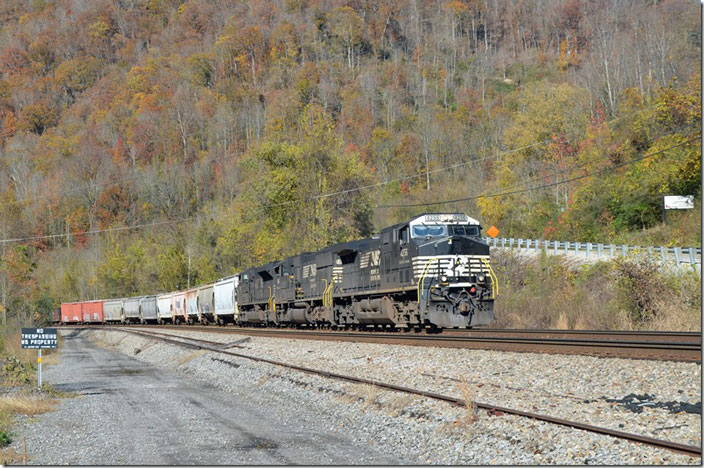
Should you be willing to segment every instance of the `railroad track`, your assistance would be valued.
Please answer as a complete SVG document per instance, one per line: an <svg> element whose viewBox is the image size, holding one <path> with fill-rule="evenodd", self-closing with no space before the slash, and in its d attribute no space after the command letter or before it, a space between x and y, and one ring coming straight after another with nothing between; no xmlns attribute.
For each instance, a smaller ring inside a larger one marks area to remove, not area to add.
<svg viewBox="0 0 704 468"><path fill-rule="evenodd" d="M485 329L475 330L446 330L441 333L385 332L364 332L267 328L250 328L178 325L174 326L159 326L167 329L294 339L302 339L444 347L519 352L589 355L593 356L674 361L701 362L702 350L702 334L692 332L665 332L607 331ZM126 329L131 326L119 326Z"/></svg>
<svg viewBox="0 0 704 468"><path fill-rule="evenodd" d="M457 406L465 407L470 404L494 414L498 412L524 417L549 423L600 434L665 449L695 457L701 457L702 453L701 447L674 442L587 424L535 413L478 402L468 402L460 398L369 379L362 378L335 373L248 355L224 349L237 346L237 342L233 343L223 343L150 331L132 329L128 327L102 327L109 330L129 333L155 340L191 349L205 350L300 371L306 373L354 383L372 385L377 387L447 402ZM74 327L90 329L94 327ZM173 327L183 329L185 327Z"/></svg>

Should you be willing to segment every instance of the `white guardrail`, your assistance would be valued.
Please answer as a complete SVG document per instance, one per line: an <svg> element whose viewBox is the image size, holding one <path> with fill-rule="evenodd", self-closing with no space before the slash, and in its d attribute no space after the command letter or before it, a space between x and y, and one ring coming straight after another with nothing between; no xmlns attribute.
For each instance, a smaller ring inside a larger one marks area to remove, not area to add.
<svg viewBox="0 0 704 468"><path fill-rule="evenodd" d="M657 257L664 264L689 265L698 270L701 268L701 247L666 247L662 246L656 247L651 246L647 247L609 244L543 240L531 239L495 238L486 237L485 239L490 246L500 248L517 249L529 254L533 254L543 251L548 254L566 255L580 257L586 260L596 261L602 259L607 260L619 256L625 256L637 254L646 254Z"/></svg>

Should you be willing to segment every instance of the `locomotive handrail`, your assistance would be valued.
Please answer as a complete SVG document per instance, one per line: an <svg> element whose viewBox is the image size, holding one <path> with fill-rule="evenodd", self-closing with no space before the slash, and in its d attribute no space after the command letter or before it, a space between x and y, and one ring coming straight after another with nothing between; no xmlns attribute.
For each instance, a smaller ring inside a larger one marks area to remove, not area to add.
<svg viewBox="0 0 704 468"><path fill-rule="evenodd" d="M424 282L427 275L427 273L432 263L436 260L435 258L431 258L427 263L421 276L421 278L419 278L418 285L418 302L420 305L421 294L423 290L424 292Z"/></svg>
<svg viewBox="0 0 704 468"><path fill-rule="evenodd" d="M269 298L267 302L268 304L269 309L274 315L275 318L276 314L276 307L275 300L272 288L273 287L269 286Z"/></svg>
<svg viewBox="0 0 704 468"><path fill-rule="evenodd" d="M326 305L326 296L328 285L328 281L326 278L322 278L322 282L323 280L325 283L324 290L322 294L322 304L324 308Z"/></svg>
<svg viewBox="0 0 704 468"><path fill-rule="evenodd" d="M492 283L492 299L494 299L498 296L499 290L498 280L496 275L492 268L490 263L487 259L481 258L480 260L483 262L489 273Z"/></svg>
<svg viewBox="0 0 704 468"><path fill-rule="evenodd" d="M334 283L332 282L328 283L328 280L325 278L323 278L322 281L325 281L325 287L322 295L323 307L325 307L329 305L332 305L332 287Z"/></svg>

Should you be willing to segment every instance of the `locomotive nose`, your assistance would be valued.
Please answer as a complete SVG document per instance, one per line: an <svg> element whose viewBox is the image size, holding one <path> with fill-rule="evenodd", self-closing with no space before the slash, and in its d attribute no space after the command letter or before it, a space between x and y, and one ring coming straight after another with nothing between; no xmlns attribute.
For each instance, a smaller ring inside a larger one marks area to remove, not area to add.
<svg viewBox="0 0 704 468"><path fill-rule="evenodd" d="M451 236L437 241L432 245L433 251L423 252L426 249L421 248L421 255L489 255L489 245L479 240L469 238L462 236Z"/></svg>

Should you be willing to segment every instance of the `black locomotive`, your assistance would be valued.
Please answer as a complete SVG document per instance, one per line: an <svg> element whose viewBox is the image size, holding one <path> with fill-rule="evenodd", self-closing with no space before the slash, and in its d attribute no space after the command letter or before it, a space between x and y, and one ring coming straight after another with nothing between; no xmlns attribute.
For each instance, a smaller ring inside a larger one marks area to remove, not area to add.
<svg viewBox="0 0 704 468"><path fill-rule="evenodd" d="M239 324L288 325L345 328L387 327L392 328L461 328L487 325L494 320L493 304L497 291L496 277L490 265L489 246L482 240L480 223L464 214L429 213L387 228L371 238L333 245L316 252L309 252L244 271L240 275L236 293L237 303L234 320Z"/></svg>

